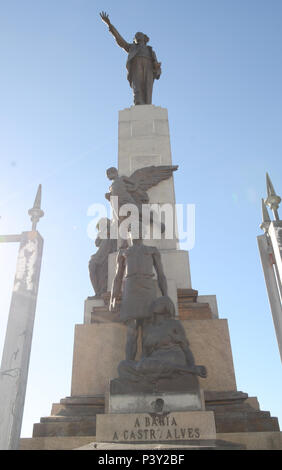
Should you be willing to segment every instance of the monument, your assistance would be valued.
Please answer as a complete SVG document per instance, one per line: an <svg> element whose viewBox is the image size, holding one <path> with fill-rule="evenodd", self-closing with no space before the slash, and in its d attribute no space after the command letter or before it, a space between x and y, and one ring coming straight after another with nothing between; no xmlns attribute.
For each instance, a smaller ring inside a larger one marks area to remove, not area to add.
<svg viewBox="0 0 282 470"><path fill-rule="evenodd" d="M142 33L136 33L132 44L124 40L111 23L107 14L103 12L101 16L118 43L128 54L127 66L128 78L134 94L134 105L119 112L118 133L118 165L107 169L107 177L113 182L106 196L113 208L113 221L106 221L106 227L118 227L118 234L113 245L111 238L101 239L100 226L97 241L98 250L90 262L90 276L96 295L85 300L84 323L75 326L71 394L52 406L51 414L34 424L33 438L21 440L21 449L162 449L229 449L282 448L282 442L277 419L270 416L269 412L261 411L257 398L237 390L227 320L219 318L215 295L198 295L198 291L192 288L188 252L179 248L175 206L174 173L178 168L172 161L167 109L152 105L152 88L154 79L158 79L162 70L154 52L148 45L148 37ZM167 206L171 209L165 219L155 217L157 208L158 216ZM159 238L151 237L155 223L159 229ZM149 205L153 212L144 214L143 205ZM126 227L122 237L119 231L124 223ZM172 224L173 228L168 238L167 232Z"/></svg>

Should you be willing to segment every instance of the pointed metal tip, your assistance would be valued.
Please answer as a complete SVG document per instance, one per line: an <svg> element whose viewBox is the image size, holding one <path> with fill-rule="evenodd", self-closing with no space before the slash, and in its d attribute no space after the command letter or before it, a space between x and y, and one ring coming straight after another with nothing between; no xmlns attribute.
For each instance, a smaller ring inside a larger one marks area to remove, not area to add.
<svg viewBox="0 0 282 470"><path fill-rule="evenodd" d="M271 180L269 175L267 171L266 174L266 180L267 192L268 196L276 196L276 191L275 193L274 187Z"/></svg>
<svg viewBox="0 0 282 470"><path fill-rule="evenodd" d="M33 208L41 208L41 200L42 190L42 186L43 185L39 184L35 199L34 201Z"/></svg>
<svg viewBox="0 0 282 470"><path fill-rule="evenodd" d="M279 205L281 201L281 198L276 193L268 172L266 172L266 179L267 193L267 197L264 202L272 210L274 214L275 220L279 220L278 211Z"/></svg>
<svg viewBox="0 0 282 470"><path fill-rule="evenodd" d="M30 210L29 208L28 214L30 215L32 224L32 230L36 230L37 223L39 222L40 218L44 216L44 212L41 209L42 186L43 185L39 184L34 202L33 206Z"/></svg>

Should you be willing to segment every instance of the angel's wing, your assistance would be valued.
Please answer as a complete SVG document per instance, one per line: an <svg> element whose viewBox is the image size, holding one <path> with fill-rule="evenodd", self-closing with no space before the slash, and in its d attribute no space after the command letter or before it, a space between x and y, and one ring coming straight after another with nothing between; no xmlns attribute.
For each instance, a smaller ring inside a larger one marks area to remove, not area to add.
<svg viewBox="0 0 282 470"><path fill-rule="evenodd" d="M152 187L165 180L172 176L172 173L178 169L178 165L171 166L167 165L165 166L150 166L142 168L137 170L131 175L130 180L134 182L140 190L146 191Z"/></svg>

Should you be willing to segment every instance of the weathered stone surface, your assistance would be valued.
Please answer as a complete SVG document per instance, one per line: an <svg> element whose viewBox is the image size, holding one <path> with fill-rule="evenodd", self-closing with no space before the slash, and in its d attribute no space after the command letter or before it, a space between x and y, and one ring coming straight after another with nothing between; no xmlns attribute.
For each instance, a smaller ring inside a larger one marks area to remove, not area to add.
<svg viewBox="0 0 282 470"><path fill-rule="evenodd" d="M84 307L84 324L91 323L92 312L94 308L105 308L105 304L103 298L89 298L89 297L85 300Z"/></svg>
<svg viewBox="0 0 282 470"><path fill-rule="evenodd" d="M204 392L206 409L214 412L217 432L252 432L279 431L279 426L277 418L271 417L269 412L260 411L258 402L256 398L249 399L248 394L241 392L228 391L224 392L208 391Z"/></svg>
<svg viewBox="0 0 282 470"><path fill-rule="evenodd" d="M203 397L200 391L198 377L194 375L190 374L187 376L182 376L173 380L160 380L155 384L143 383L140 384L120 379L115 379L110 382L110 389L107 395L108 401L106 408L108 413L138 413L155 412L158 408L165 412L180 411L203 410L204 406Z"/></svg>
<svg viewBox="0 0 282 470"><path fill-rule="evenodd" d="M197 301L200 303L208 303L210 307L212 313L212 317L216 319L217 318L219 318L217 300L216 295L199 295Z"/></svg>
<svg viewBox="0 0 282 470"><path fill-rule="evenodd" d="M126 326L116 323L107 323L103 324L76 325L75 334L71 396L104 394L111 378L117 378L117 365L123 360L126 341ZM205 390L216 390L220 391L231 390L236 390L236 385L227 321L215 318L214 320L186 320L182 322L185 329L196 364L204 364L208 372L208 378L200 379L200 386Z"/></svg>
<svg viewBox="0 0 282 470"><path fill-rule="evenodd" d="M276 418L271 418L269 412L260 411L258 402L255 396L250 398L246 393L234 391L205 391L205 400L206 411L214 411L216 429L218 438L229 440L225 437L231 435L233 441L233 436L239 436L233 442L242 442L252 446L262 445L262 448L279 448L280 436L278 423ZM104 395L96 396L80 396L66 397L52 407L51 416L42 418L40 423L36 423L34 430L34 438L37 436L35 440L25 441L27 447L27 441L31 447L41 445L43 449L50 442L51 449L54 444L52 440L52 436L58 436L58 449L63 443L60 436L67 436L71 437L89 435L95 436L96 430L95 420L96 416L105 412L104 402L105 403ZM260 435L256 438L247 436L258 434L258 430ZM46 437L47 440L37 441ZM68 449L69 440L66 443ZM157 401L155 397L152 401Z"/></svg>
<svg viewBox="0 0 282 470"><path fill-rule="evenodd" d="M77 448L91 443L95 437L93 436L69 436L65 437L59 436L50 436L48 437L20 438L20 450L72 450Z"/></svg>
<svg viewBox="0 0 282 470"><path fill-rule="evenodd" d="M271 417L269 412L257 411L245 411L241 410L235 411L234 409L231 411L224 409L221 412L217 411L215 413L215 419L217 431L220 432L230 433L235 432L255 432L262 431L260 432L271 431L280 431L278 421L278 419L274 417Z"/></svg>
<svg viewBox="0 0 282 470"><path fill-rule="evenodd" d="M168 393L183 392L190 391L196 393L199 391L199 380L197 376L193 374L187 374L176 377L172 380L168 378L159 379L153 383L145 382L140 383L132 382L122 379L114 379L110 381L110 394L116 394L141 393Z"/></svg>
<svg viewBox="0 0 282 470"><path fill-rule="evenodd" d="M133 450L146 450L151 448L156 449L174 449L177 447L169 442L165 444L120 444L97 443L94 436L78 436L76 437L58 437L24 438L20 439L20 450L70 450L89 445L93 446L93 449L102 450L108 450L113 449L120 450L124 449ZM217 436L218 442L223 440L235 444L240 444L238 450L241 450L241 446L244 445L246 450L282 450L282 432L257 432L247 433L242 432L240 433L218 433ZM182 449L187 448L187 445L178 444L177 448Z"/></svg>
<svg viewBox="0 0 282 470"><path fill-rule="evenodd" d="M218 390L216 391L236 390L236 382L232 354L229 334L227 320L223 319L191 320L181 321L184 327L190 344L190 347L194 355L196 364L205 364L208 374L206 379L200 379L200 387L204 390Z"/></svg>
<svg viewBox="0 0 282 470"><path fill-rule="evenodd" d="M129 176L135 171L145 167L164 165L172 165L168 120L167 109L151 105L132 107L119 112L118 165L119 174ZM174 212L175 204L175 198L174 183L173 177L151 188L148 192L149 199L151 204L158 203L162 208L164 204L170 204ZM156 246L159 250L174 250L175 253L179 247L178 236L176 232L172 239L151 240L145 241L145 244ZM166 274L168 279L173 279L175 278ZM188 277L186 287L190 287Z"/></svg>
<svg viewBox="0 0 282 470"><path fill-rule="evenodd" d="M219 439L215 440L203 441L196 440L198 442L188 441L184 444L180 442L176 443L172 443L168 441L164 444L160 444L156 443L152 444L148 443L144 444L116 443L108 443L96 442L94 436L66 437L50 437L22 438L20 441L20 450L126 450L124 449L135 450L161 449L165 450L186 449L198 449L199 443L203 444L202 450L206 449L210 450L214 449L219 450L228 450L226 449L238 450L242 450L242 445L238 444L236 440L245 439L243 433L242 433L232 435L233 446L230 442ZM270 444L273 449L280 449L279 445L282 441L281 436L276 436L278 433L260 433L260 437L259 441L264 445ZM270 436L265 437L265 434L271 435L275 434L275 436Z"/></svg>
<svg viewBox="0 0 282 470"><path fill-rule="evenodd" d="M179 303L178 308L179 315L178 315L180 320L199 319L212 319L213 317L210 307L208 303L194 303L188 302L183 305L183 304Z"/></svg>
<svg viewBox="0 0 282 470"><path fill-rule="evenodd" d="M153 412L157 402L162 400L163 404L163 412L202 410L203 407L200 392L196 393L186 391L186 393L177 392L173 393L170 392L154 394L145 393L143 394L139 393L123 394L119 395L117 394L110 396L109 401L109 408L108 406L109 413L138 413Z"/></svg>
<svg viewBox="0 0 282 470"><path fill-rule="evenodd" d="M52 405L51 416L57 415L64 416L94 416L99 413L104 413L105 409L105 399L103 395L87 397L89 396L67 397L60 400L60 403L56 403Z"/></svg>
<svg viewBox="0 0 282 470"><path fill-rule="evenodd" d="M41 418L41 423L35 423L33 429L33 437L58 436L95 436L96 430L96 417L88 417L85 416L81 417L57 417Z"/></svg>
<svg viewBox="0 0 282 470"><path fill-rule="evenodd" d="M215 428L214 417L212 412L198 411L192 412L184 412L180 413L176 412L161 415L153 414L109 414L97 416L97 423L96 440L103 442L145 442L180 441L191 440L214 439L216 435Z"/></svg>
<svg viewBox="0 0 282 470"><path fill-rule="evenodd" d="M230 442L244 444L247 450L282 450L282 432L235 432L233 433L218 433L217 435L218 439L226 440Z"/></svg>
<svg viewBox="0 0 282 470"><path fill-rule="evenodd" d="M174 450L178 449L195 450L246 450L244 445L226 441L217 439L211 439L207 440L201 439L187 441L174 441L174 443L169 442L160 444L156 443L137 444L129 443L112 443L96 442L94 441L79 448L73 450L126 450ZM174 455L173 454L171 463L176 464L175 459L173 459ZM180 455L179 463L183 463ZM148 459L149 455L145 454ZM147 459L143 461L146 463Z"/></svg>

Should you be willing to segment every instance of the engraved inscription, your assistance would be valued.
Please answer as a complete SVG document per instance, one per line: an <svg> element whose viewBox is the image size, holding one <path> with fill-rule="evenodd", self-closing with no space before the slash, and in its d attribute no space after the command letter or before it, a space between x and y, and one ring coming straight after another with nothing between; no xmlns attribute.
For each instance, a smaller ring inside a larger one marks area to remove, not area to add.
<svg viewBox="0 0 282 470"><path fill-rule="evenodd" d="M183 440L200 439L201 435L200 427L179 427L174 416L170 415L157 415L155 416L147 416L136 418L132 425L132 429L122 429L113 433L112 441L138 441Z"/></svg>

